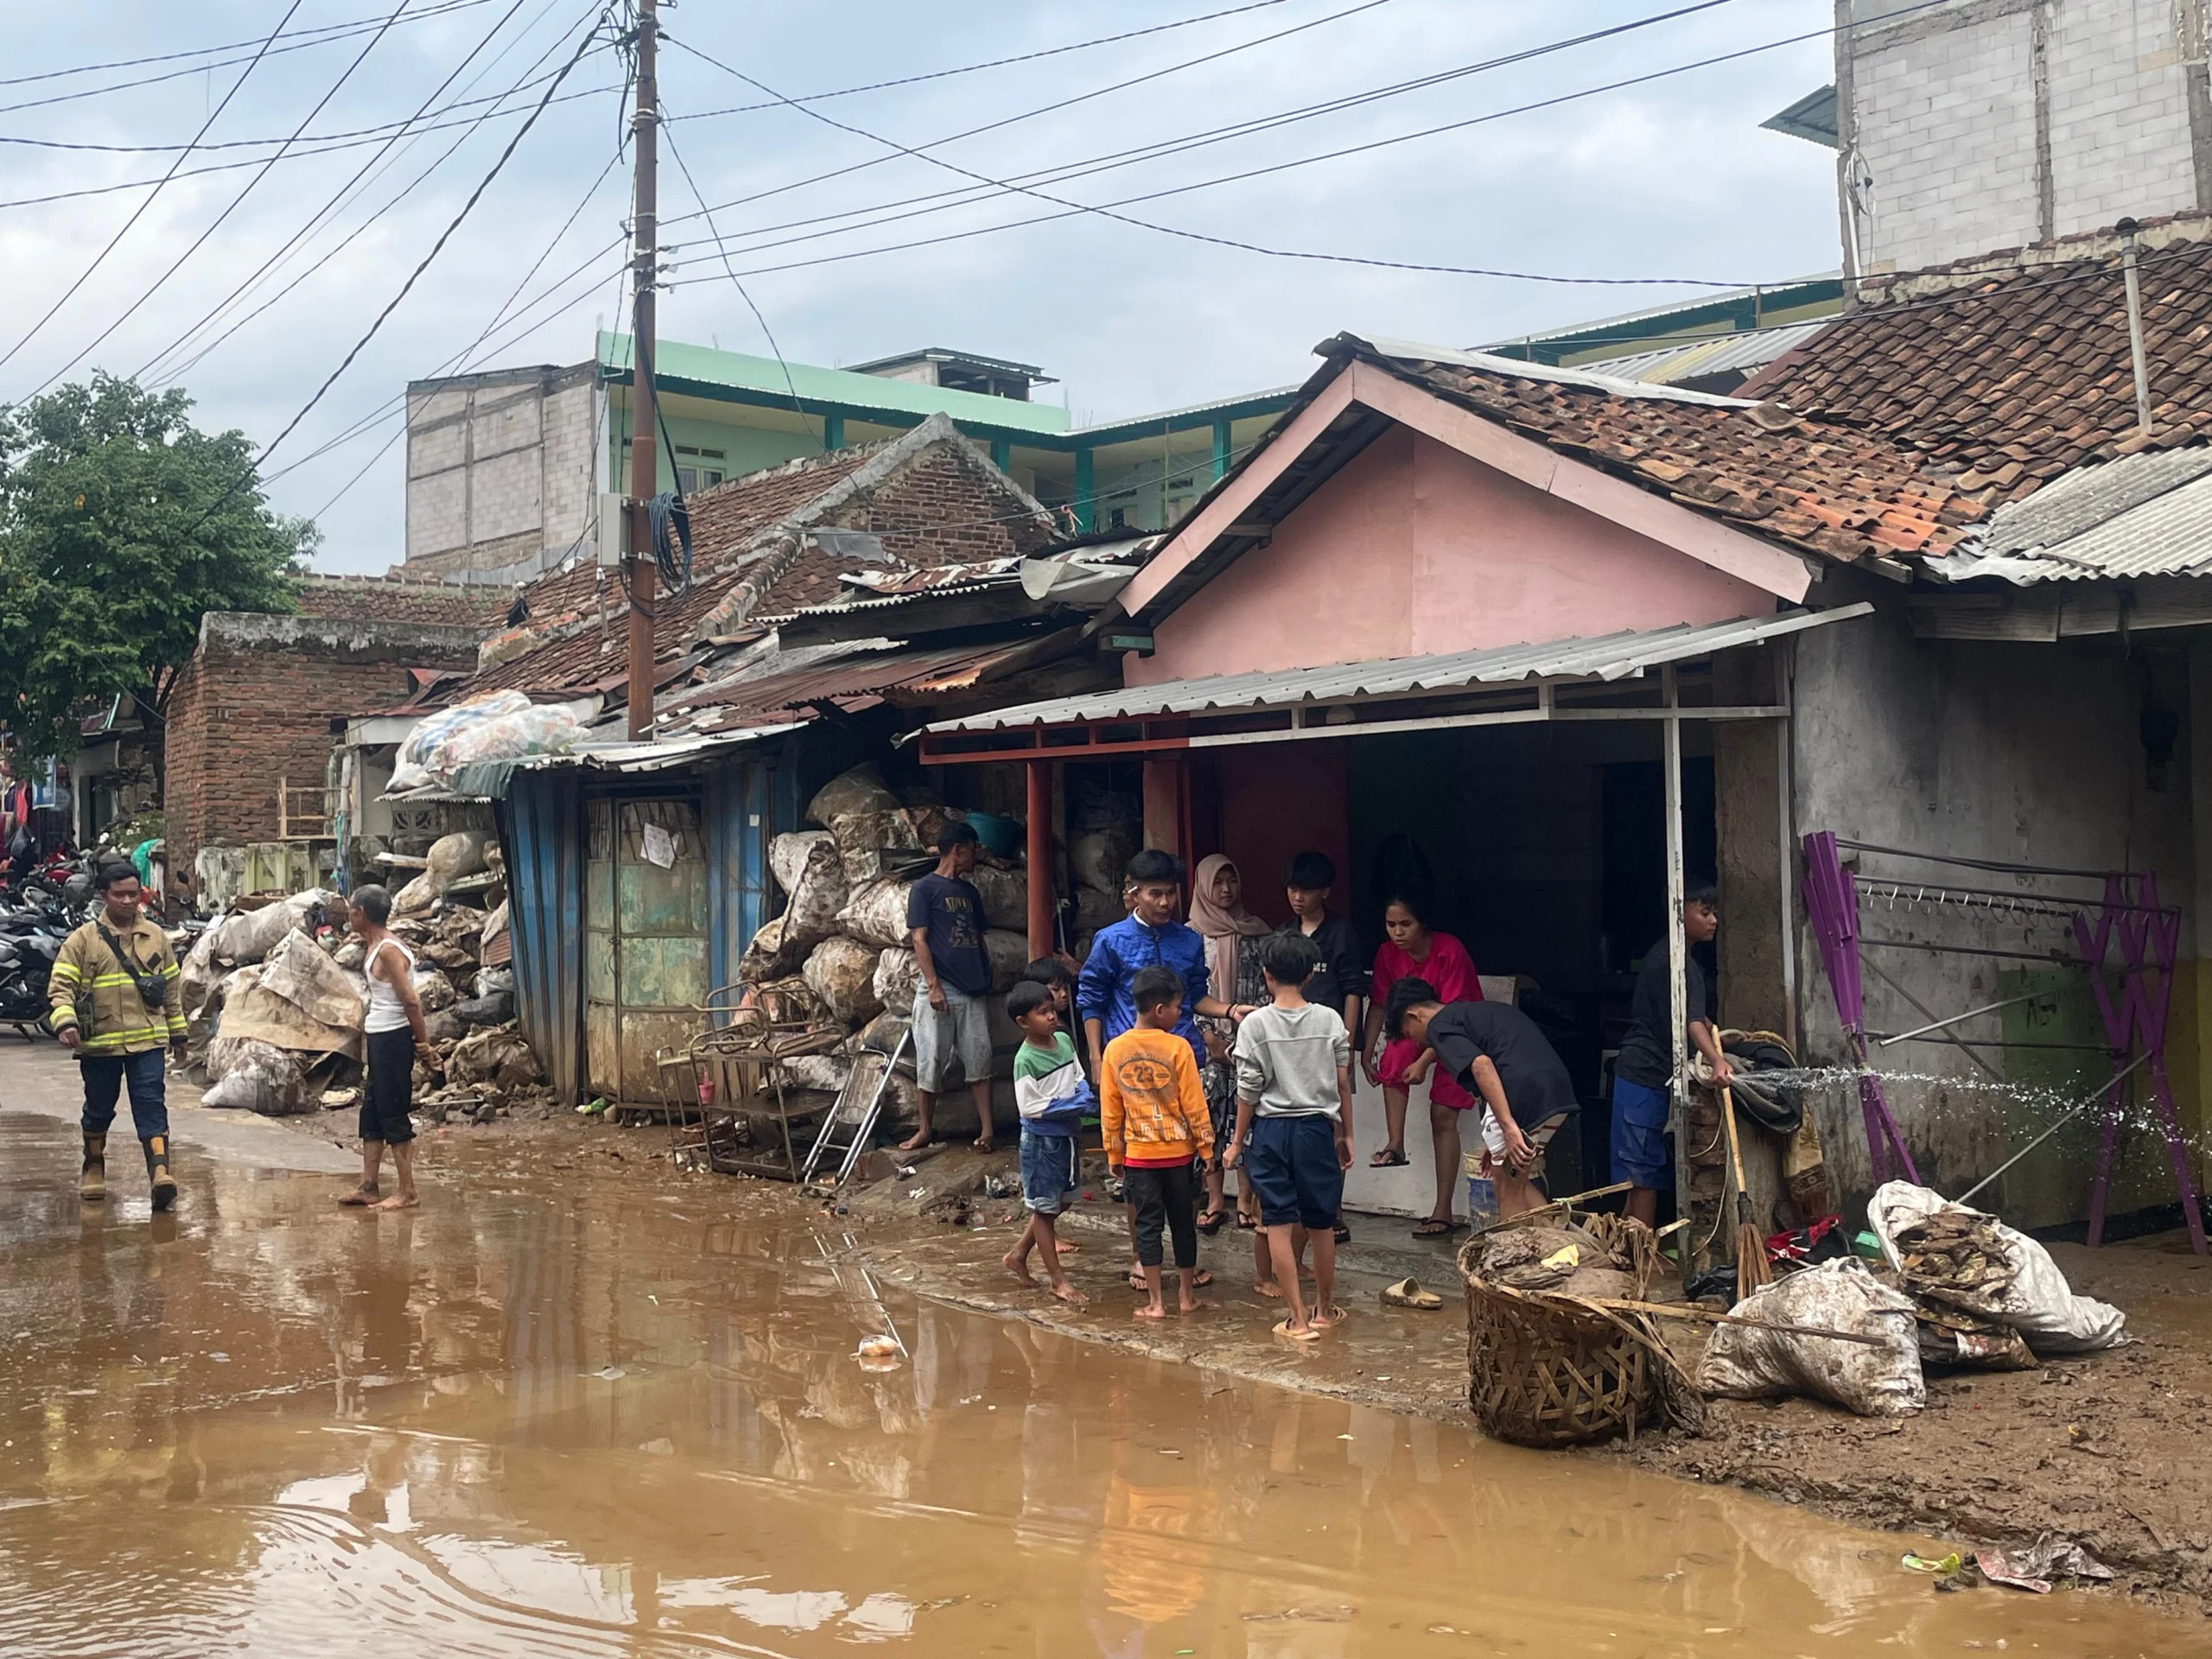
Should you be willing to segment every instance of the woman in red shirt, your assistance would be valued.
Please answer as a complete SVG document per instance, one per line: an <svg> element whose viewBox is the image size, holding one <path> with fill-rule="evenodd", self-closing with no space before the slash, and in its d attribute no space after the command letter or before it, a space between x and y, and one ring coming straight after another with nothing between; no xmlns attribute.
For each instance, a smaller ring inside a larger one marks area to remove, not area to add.
<svg viewBox="0 0 2212 1659"><path fill-rule="evenodd" d="M1392 984L1401 977L1417 976L1434 986L1441 1002L1482 1001L1479 982L1471 957L1457 937L1428 928L1422 914L1427 901L1402 893L1391 898L1384 911L1385 942L1377 949L1363 1043L1363 1061L1370 1081L1383 1088L1389 1141L1370 1160L1372 1167L1403 1166L1408 1161L1403 1147L1409 1090L1430 1072L1419 1064L1423 1045L1411 1039L1394 1039L1383 1046L1382 1011ZM1439 1070L1430 1080L1431 1133L1438 1152L1439 1215L1450 1217L1452 1184L1458 1174L1459 1113L1478 1104L1453 1079ZM1448 1221L1432 1230L1450 1230Z"/></svg>

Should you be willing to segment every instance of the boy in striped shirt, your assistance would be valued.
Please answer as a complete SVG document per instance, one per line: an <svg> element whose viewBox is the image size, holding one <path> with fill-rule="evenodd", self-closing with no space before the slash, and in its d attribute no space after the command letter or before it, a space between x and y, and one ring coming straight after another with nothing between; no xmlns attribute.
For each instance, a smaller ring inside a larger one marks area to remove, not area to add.
<svg viewBox="0 0 2212 1659"><path fill-rule="evenodd" d="M1084 1115L1096 1108L1092 1091L1078 1065L1071 1036L1061 1029L1056 1001L1051 986L1024 979L1007 996L1006 1011L1025 1038L1014 1059L1014 1087L1020 1122L1020 1163L1024 1201L1030 1212L1029 1223L1014 1249L1001 1261L1015 1277L1034 1287L1027 1260L1033 1249L1041 1256L1053 1296L1078 1306L1088 1300L1065 1276L1056 1231L1056 1217L1071 1204L1079 1183L1078 1128Z"/></svg>

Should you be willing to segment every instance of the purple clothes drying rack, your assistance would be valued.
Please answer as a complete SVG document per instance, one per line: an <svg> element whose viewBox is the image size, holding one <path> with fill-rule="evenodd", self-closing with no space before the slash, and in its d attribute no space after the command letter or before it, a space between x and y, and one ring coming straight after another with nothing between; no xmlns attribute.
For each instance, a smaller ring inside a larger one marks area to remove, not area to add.
<svg viewBox="0 0 2212 1659"><path fill-rule="evenodd" d="M1862 849L1998 873L2101 880L2104 889L2093 921L2088 901L2039 895L2031 901L2049 913L2067 911L2075 947L2094 995L2111 1052L2120 1067L2103 1090L2101 1135L2087 1236L2091 1247L2101 1245L2127 1073L2145 1065L2193 1248L2202 1256L2209 1250L2200 1200L2166 1073L2165 1046L2180 925L2179 910L2160 904L2155 873L2102 873L2056 869L1872 848ZM1842 864L1840 845L1834 832L1820 831L1804 836L1804 896L1842 1027L1859 1073L1858 1084L1877 1183L1889 1179L1891 1155L1916 1184L1920 1179L1869 1062L1859 961L1859 891L1856 876Z"/></svg>
<svg viewBox="0 0 2212 1659"><path fill-rule="evenodd" d="M1858 902L1854 876L1842 866L1835 835L1828 830L1807 835L1802 843L1807 868L1803 893L1838 1013L1859 1073L1858 1087L1876 1185L1891 1179L1892 1154L1909 1180L1920 1184L1917 1170L1889 1109L1879 1079L1868 1063L1859 948Z"/></svg>

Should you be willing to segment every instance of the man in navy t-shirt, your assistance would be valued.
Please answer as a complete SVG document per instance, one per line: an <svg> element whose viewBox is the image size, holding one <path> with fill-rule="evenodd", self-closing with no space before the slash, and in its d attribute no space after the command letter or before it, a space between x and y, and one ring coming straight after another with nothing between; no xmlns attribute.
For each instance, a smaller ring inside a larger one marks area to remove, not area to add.
<svg viewBox="0 0 2212 1659"><path fill-rule="evenodd" d="M979 1127L975 1146L986 1153L995 1146L991 1107L993 1049L984 1000L991 991L991 969L983 940L985 924L980 893L965 877L975 868L978 836L968 823L949 821L938 837L939 858L936 871L917 880L910 888L907 918L911 944L917 958L923 995L915 1003L912 1020L919 1098L918 1128L900 1150L917 1150L933 1140L936 1098L946 1085L956 1059L974 1100Z"/></svg>

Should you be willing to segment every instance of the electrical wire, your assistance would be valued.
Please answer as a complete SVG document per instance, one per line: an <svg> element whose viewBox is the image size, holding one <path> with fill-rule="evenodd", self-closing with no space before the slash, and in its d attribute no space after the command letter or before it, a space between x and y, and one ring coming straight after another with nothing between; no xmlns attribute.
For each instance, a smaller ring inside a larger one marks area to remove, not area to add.
<svg viewBox="0 0 2212 1659"><path fill-rule="evenodd" d="M407 123L402 123L374 156L371 156L307 222L215 305L134 372L132 378L143 380L153 368L189 342L216 318L253 288L276 266L339 211L352 194L404 140L411 144L412 139L406 135ZM508 8L445 78L424 99L412 119L418 118L493 41L528 1L512 0ZM253 315L257 315L290 292L330 257L383 217L408 193L404 191L368 217L322 259L285 285ZM548 14L557 0L548 0L546 4L523 32L524 35ZM440 156L438 165L454 154L467 137L466 134ZM512 41L485 67L487 73L518 42ZM496 104L474 124L480 126L497 108ZM537 61L541 64L555 48L549 48ZM514 96L513 88L499 97ZM569 30L564 29L560 38L565 38ZM222 338L228 338L234 329L226 332ZM427 172L413 181L419 183ZM537 63L530 67L534 73Z"/></svg>
<svg viewBox="0 0 2212 1659"><path fill-rule="evenodd" d="M763 313L730 265L726 252L721 260L730 281L759 325L781 371L794 411L804 421L806 414L789 365ZM667 143L671 154L700 209L705 213L705 200L667 125L664 100L659 105L660 135ZM714 223L710 213L706 219L710 234L714 232ZM827 451L826 436L821 446Z"/></svg>
<svg viewBox="0 0 2212 1659"><path fill-rule="evenodd" d="M987 200L997 187L1012 193L1025 185L1057 184L1199 149L1433 86L1499 67L1509 67L1709 7L1693 6L1500 56L1294 108L1101 155L1058 163L984 185L970 185L754 228L741 234L748 240L780 231L880 215L842 228L861 229L923 215L888 211L923 204L943 203L929 212L944 211ZM677 215L664 223L679 223L698 215ZM690 245L675 243L664 245L671 252ZM680 41L671 41L688 51L694 50Z"/></svg>
<svg viewBox="0 0 2212 1659"><path fill-rule="evenodd" d="M0 106L0 115L126 91L208 72L248 60L243 57L199 64L160 74ZM303 38L314 30L302 30L290 46L276 46L272 43L282 35L282 26L264 48L251 55L256 64L264 57L306 50L375 29L380 20L365 19L350 24L322 26L332 32L313 41ZM409 20L417 22L487 3L491 0L443 0ZM0 85L19 84L89 71L65 70L3 81ZM251 42L239 42L236 48L202 48L202 52L239 49ZM159 57L143 61L168 60Z"/></svg>
<svg viewBox="0 0 2212 1659"><path fill-rule="evenodd" d="M996 68L1030 62L1167 32L1285 3L1285 0L1252 0L1246 3L1179 20L943 70L933 71L802 96L798 102L810 103L921 84ZM688 116L665 118L669 120L697 120L780 107L780 99L766 102L701 111Z"/></svg>
<svg viewBox="0 0 2212 1659"><path fill-rule="evenodd" d="M283 152L280 150L265 160L259 169L222 210L155 280L111 322L40 383L29 396L35 397L57 382L116 332L176 274L225 223L268 175ZM331 101L360 67L413 1L401 0L381 29L375 32L300 123L299 132Z"/></svg>
<svg viewBox="0 0 2212 1659"><path fill-rule="evenodd" d="M89 264L30 328L0 356L0 367L13 359L83 287L143 216L181 165L185 156L181 155ZM303 0L293 0L275 31L263 42L263 51L257 54L201 124L198 136L202 137L217 121L257 67L283 27L296 12Z"/></svg>
<svg viewBox="0 0 2212 1659"><path fill-rule="evenodd" d="M1691 4L1609 28L1427 76L1274 116L1201 135L1185 140L1171 141L1173 148L1147 147L1156 153L1122 152L1129 159L1102 158L1104 164L1089 167L1082 173L1068 173L1065 167L1058 170L1064 177L1082 176L1144 161L1237 137L1320 114L1330 113L1409 91L1419 90L1498 67L1516 64L1538 57L1683 17L1729 3L1732 0L1698 0ZM985 188L982 194L966 190L942 194L957 196L963 199L909 213L889 214L870 222L872 226L971 205L986 199L989 191L1030 195L1077 213L1097 213L1136 226L1167 234L1219 243L1285 257L1309 257L1318 258L1337 258L1344 257L1323 255L1300 256L1220 238L1205 236L1116 213L1111 210L1123 203L1091 206L1051 194L1014 179L995 179L926 154L921 149L911 149L893 140L835 119L818 111L807 109L795 100L784 100L814 119L886 146L901 153L966 177ZM1741 285L1734 282L1709 279L1675 278L1644 279L1634 278L1560 278L1553 280L1576 281L1607 285L1645 285L1647 282L1723 289ZM778 97L773 89L683 41L673 40L670 42L772 97ZM868 226L852 225L747 248L747 253L757 253L771 248L844 234ZM1185 185L1177 188L1127 199L1133 202L1205 187L1202 185ZM1477 121L1501 118L1504 115L1521 113L1524 110L1511 110L1477 118ZM1069 216L1063 213L1016 222L1024 226ZM1529 276L1527 273L1486 271L1470 271L1465 274ZM1306 165L1313 160L1329 159L1325 156L1302 160L1283 165ZM1448 130L1459 125L1472 124L1462 122L1431 130ZM1000 227L988 227L972 233L985 233ZM727 249L717 241L718 250L727 254ZM1403 142L1403 138L1376 143ZM924 245L927 244L911 244L903 245Z"/></svg>
<svg viewBox="0 0 2212 1659"><path fill-rule="evenodd" d="M1211 52L936 139L914 148L924 152L1052 113L1264 46L1390 3L1390 0L1360 0L1358 3L1289 28ZM715 205L712 211L721 212L878 167L893 158L886 156L818 174Z"/></svg>
<svg viewBox="0 0 2212 1659"><path fill-rule="evenodd" d="M263 462L286 440L368 345L462 225L543 112L564 77L575 69L597 40L606 19L602 12L601 20L584 34L575 49L518 130L512 136L494 163L433 245L364 334L272 442L263 448L258 460Z"/></svg>

